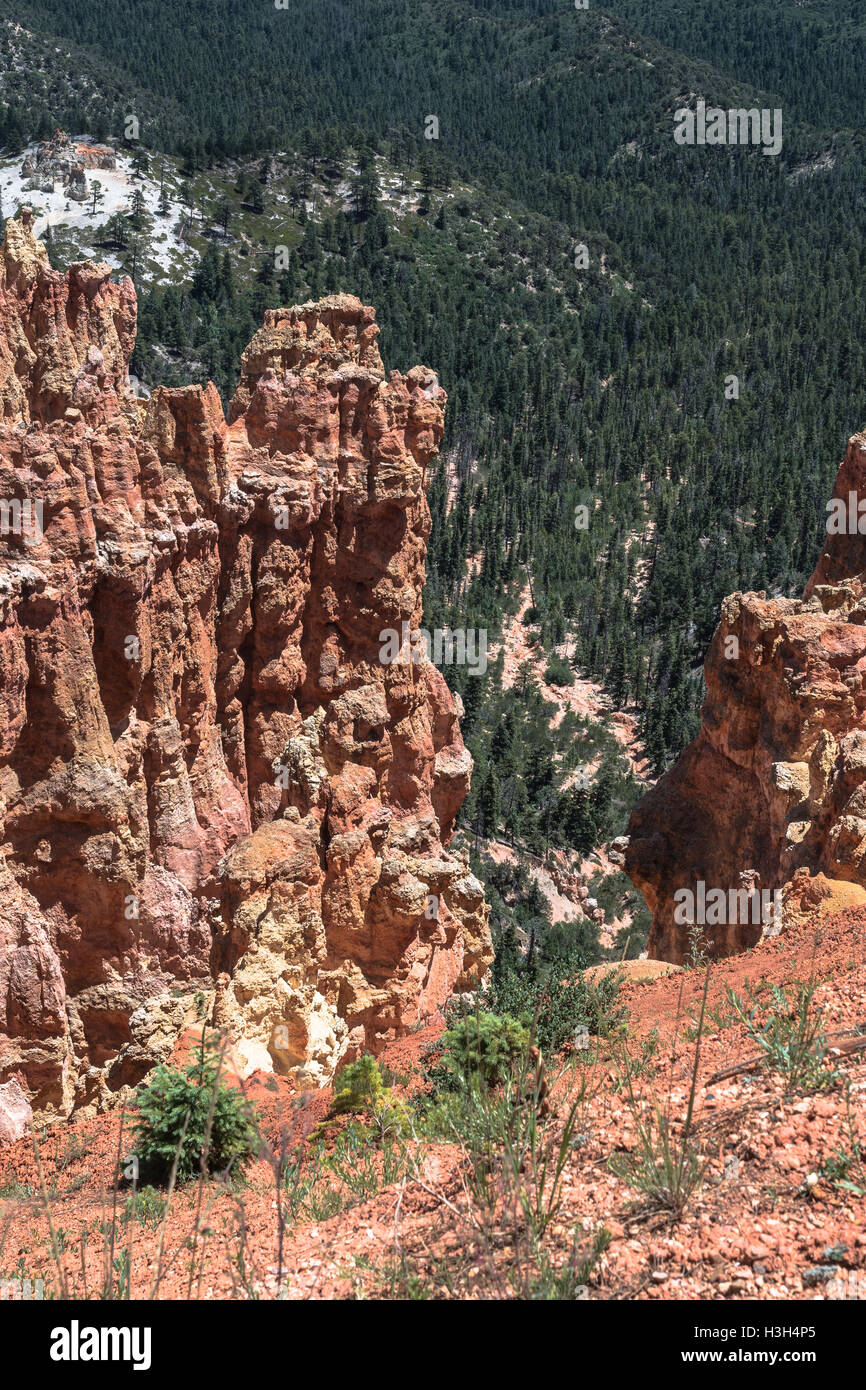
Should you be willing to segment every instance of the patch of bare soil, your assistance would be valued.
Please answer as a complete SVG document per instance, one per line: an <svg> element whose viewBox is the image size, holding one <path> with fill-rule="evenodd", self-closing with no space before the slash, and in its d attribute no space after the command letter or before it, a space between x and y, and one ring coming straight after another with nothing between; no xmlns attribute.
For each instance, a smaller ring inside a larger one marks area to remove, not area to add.
<svg viewBox="0 0 866 1390"><path fill-rule="evenodd" d="M519 678L520 668L528 662L539 685L544 699L556 705L556 710L550 722L552 728L558 727L567 711L598 722L609 721L611 729L636 777L645 782L650 776L648 761L638 738L637 723L634 713L613 709L609 696L597 682L576 678L573 687L550 686L544 678L549 656L532 643L523 619L531 604L531 594L528 585L522 592L517 613L504 621L502 640L504 646L503 687L509 690ZM494 661L500 653L500 642L490 643L487 660ZM556 655L568 662L570 649L567 643L554 649ZM575 773L570 780L574 781L580 774Z"/></svg>

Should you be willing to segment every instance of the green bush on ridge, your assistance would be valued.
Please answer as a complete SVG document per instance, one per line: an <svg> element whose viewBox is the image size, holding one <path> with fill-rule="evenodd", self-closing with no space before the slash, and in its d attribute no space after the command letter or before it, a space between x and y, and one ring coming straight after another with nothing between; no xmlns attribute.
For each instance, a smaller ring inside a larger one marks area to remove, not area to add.
<svg viewBox="0 0 866 1390"><path fill-rule="evenodd" d="M192 1061L183 1070L160 1064L136 1096L135 1152L142 1175L155 1182L168 1182L175 1162L177 1179L183 1180L204 1169L209 1172L224 1172L242 1165L256 1150L255 1114L253 1108L239 1092L229 1087L223 1078L223 1060L215 1040L203 1036L201 1046Z"/></svg>

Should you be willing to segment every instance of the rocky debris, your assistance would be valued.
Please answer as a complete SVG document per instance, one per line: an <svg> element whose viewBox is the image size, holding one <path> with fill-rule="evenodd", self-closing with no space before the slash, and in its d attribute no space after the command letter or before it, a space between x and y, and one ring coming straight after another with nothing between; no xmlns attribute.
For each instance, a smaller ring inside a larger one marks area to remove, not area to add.
<svg viewBox="0 0 866 1390"><path fill-rule="evenodd" d="M805 880L821 873L818 897L846 892L853 903L866 885L866 686L866 539L853 526L829 537L802 600L737 593L727 598L704 665L707 692L700 735L634 810L624 866L653 911L649 955L680 962L688 949L687 902L677 893L694 892L700 882L727 900L699 926L713 954L723 955L753 947L763 934L783 928L787 901L801 911ZM833 492L847 516L852 502L866 497L866 434L852 437ZM747 907L742 890L753 894L782 892L782 915L757 910L754 895Z"/></svg>
<svg viewBox="0 0 866 1390"><path fill-rule="evenodd" d="M34 155L28 153L23 162L20 173L27 181L24 187L30 190L52 193L58 181L70 199L84 202L88 196L85 174L85 169L102 169L113 170L116 166L115 151L107 146L76 143L63 131L58 129L50 139L40 143Z"/></svg>
<svg viewBox="0 0 866 1390"><path fill-rule="evenodd" d="M608 856L611 863L619 867L623 867L625 862L625 853L628 847L628 836L619 836L611 840L607 848Z"/></svg>
<svg viewBox="0 0 866 1390"><path fill-rule="evenodd" d="M464 856L446 849L472 771L452 695L432 664L382 664L381 630L420 623L429 512L424 489L442 430L445 395L429 368L385 375L375 344L374 311L347 295L270 313L243 358L241 382L227 422L215 387L157 388L146 403L133 398L127 377L137 318L133 284L90 262L53 272L26 211L7 223L0 267L0 681L0 1083L15 1075L40 1118L105 1107L170 1052L180 1033L215 1009L238 1051L310 1085L328 1078L341 1058L384 1047L483 977L492 956L483 893Z"/></svg>
<svg viewBox="0 0 866 1390"><path fill-rule="evenodd" d="M866 904L866 886L849 881L829 879L822 871L813 875L808 868L802 867L795 872L783 891L783 924L789 928L793 923L808 920L817 922L831 914L849 907L857 907Z"/></svg>
<svg viewBox="0 0 866 1390"><path fill-rule="evenodd" d="M550 875L554 884L563 896L572 900L576 905L583 916L587 917L597 925L605 925L605 914L595 898L591 897L589 887L579 871L565 862L565 854L556 853L550 857Z"/></svg>

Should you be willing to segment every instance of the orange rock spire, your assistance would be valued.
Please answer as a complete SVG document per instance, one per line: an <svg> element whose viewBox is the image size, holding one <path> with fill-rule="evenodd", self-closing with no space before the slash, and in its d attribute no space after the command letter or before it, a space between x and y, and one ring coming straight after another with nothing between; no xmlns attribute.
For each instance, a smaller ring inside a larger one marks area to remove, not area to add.
<svg viewBox="0 0 866 1390"><path fill-rule="evenodd" d="M243 356L241 379L227 423L215 387L156 388L147 403L133 399L127 383L137 307L131 282L114 283L108 267L85 264L54 273L25 213L7 226L0 271L0 1083L15 1079L42 1115L102 1107L169 1053L180 1030L213 1001L219 975L218 1014L243 1057L315 1084L328 1078L341 1058L380 1048L483 976L491 957L483 892L463 855L445 849L472 773L452 695L432 664L382 664L380 631L419 623L429 514L424 490L442 430L445 394L428 368L385 376L375 342L374 311L348 295L271 313Z"/></svg>

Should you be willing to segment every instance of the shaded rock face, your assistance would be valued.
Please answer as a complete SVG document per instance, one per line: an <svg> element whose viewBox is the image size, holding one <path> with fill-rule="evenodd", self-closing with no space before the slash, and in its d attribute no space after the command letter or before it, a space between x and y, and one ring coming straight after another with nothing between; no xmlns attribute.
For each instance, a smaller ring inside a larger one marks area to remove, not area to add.
<svg viewBox="0 0 866 1390"><path fill-rule="evenodd" d="M714 954L724 955L750 948L765 933L781 929L788 906L795 915L812 876L823 875L820 899L837 882L866 885L866 518L860 535L856 520L856 499L866 498L866 434L852 437L833 492L846 516L839 534L829 534L802 601L737 593L727 598L704 666L707 692L700 735L633 812L624 868L644 895L653 914L649 956L679 963L688 950L688 903L681 890L716 889L728 896L723 920L698 923ZM783 908L774 918L730 896L745 891L771 895L779 889Z"/></svg>
<svg viewBox="0 0 866 1390"><path fill-rule="evenodd" d="M182 1028L209 1017L251 1054L311 1085L326 1080L340 1058L380 1048L483 976L492 956L482 889L462 855L445 849L472 773L454 699L430 663L382 665L380 631L420 622L429 513L425 496L428 466L441 436L445 395L427 368L384 376L373 311L348 295L271 313L243 357L241 382L227 422L214 386L156 390L145 405L128 388L137 307L131 282L112 283L107 265L52 272L26 212L7 226L0 270L0 1083L14 1079L39 1116L101 1107L170 1053Z"/></svg>

